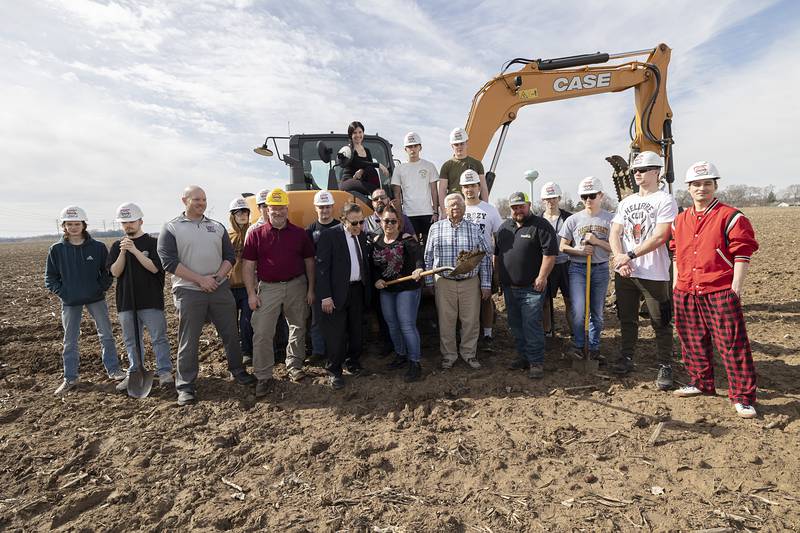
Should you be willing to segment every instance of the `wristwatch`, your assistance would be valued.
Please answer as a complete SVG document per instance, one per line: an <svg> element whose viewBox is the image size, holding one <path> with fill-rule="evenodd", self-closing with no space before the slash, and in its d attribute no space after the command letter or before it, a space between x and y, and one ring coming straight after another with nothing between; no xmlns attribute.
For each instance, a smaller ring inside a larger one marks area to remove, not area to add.
<svg viewBox="0 0 800 533"><path fill-rule="evenodd" d="M627 256L632 260L636 258L637 257L634 251L633 252L632 250L627 252Z"/></svg>

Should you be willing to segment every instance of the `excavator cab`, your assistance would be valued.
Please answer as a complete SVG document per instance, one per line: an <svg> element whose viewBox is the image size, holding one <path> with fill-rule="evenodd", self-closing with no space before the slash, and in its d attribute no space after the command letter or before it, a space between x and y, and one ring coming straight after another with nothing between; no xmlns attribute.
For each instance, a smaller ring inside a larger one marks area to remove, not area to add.
<svg viewBox="0 0 800 533"><path fill-rule="evenodd" d="M326 134L297 134L289 136L268 136L262 146L254 149L257 154L268 156L275 155L289 167L289 182L284 186L290 197L289 215L291 222L304 227L316 220L316 215L313 205L313 196L319 189L328 189L332 191L336 202L334 209L338 211L345 202L355 200L362 205L366 216L372 213L370 198L356 192L347 192L338 190L342 175L342 168L336 156L339 150L348 143L348 135L332 133ZM376 162L384 165L392 173L395 166L391 151L392 145L385 139L377 135L365 135L363 143L369 150ZM390 178L379 174L382 186L391 195ZM280 146L288 147L288 151L281 150Z"/></svg>

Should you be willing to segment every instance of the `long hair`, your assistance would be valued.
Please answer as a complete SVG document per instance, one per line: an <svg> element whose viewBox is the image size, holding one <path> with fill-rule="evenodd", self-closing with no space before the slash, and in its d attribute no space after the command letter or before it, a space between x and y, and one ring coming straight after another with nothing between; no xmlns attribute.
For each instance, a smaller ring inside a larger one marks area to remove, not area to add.
<svg viewBox="0 0 800 533"><path fill-rule="evenodd" d="M361 132L365 131L364 127L362 123L358 121L354 121L349 124L347 131L348 136L350 145L352 146L352 136L356 129L360 128L363 131Z"/></svg>
<svg viewBox="0 0 800 533"><path fill-rule="evenodd" d="M87 225L85 221L81 221L82 223L82 238L87 241L90 237L90 235L87 230ZM63 238L65 240L67 240L69 236L66 229L65 224L65 222L62 222Z"/></svg>

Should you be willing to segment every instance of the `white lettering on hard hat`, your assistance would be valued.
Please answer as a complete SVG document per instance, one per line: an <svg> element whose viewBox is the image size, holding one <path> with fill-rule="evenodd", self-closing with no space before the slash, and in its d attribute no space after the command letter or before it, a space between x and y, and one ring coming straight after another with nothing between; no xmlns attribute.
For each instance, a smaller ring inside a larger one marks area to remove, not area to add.
<svg viewBox="0 0 800 533"><path fill-rule="evenodd" d="M555 80L553 84L553 89L558 92L570 91L584 89L602 88L610 86L611 80L611 73L601 73L599 74L587 74L583 76L575 76L571 78L566 78L562 77Z"/></svg>

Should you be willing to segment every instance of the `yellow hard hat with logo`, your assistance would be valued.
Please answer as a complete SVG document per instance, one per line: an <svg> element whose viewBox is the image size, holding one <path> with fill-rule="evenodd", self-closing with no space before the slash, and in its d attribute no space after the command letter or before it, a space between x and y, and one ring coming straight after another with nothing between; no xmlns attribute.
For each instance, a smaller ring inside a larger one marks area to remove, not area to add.
<svg viewBox="0 0 800 533"><path fill-rule="evenodd" d="M283 189L279 188L274 188L268 193L266 201L266 205L277 206L289 206L289 199L287 193Z"/></svg>

